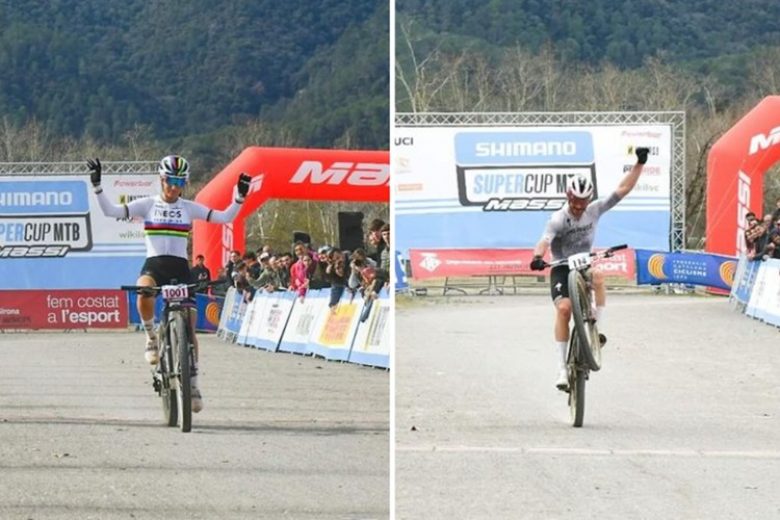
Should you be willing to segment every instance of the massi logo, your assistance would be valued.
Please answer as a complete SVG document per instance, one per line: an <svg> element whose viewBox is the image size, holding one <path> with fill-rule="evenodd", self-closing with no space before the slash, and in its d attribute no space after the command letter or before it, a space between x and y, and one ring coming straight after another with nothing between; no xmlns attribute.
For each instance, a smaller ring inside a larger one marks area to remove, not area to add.
<svg viewBox="0 0 780 520"><path fill-rule="evenodd" d="M427 253L423 252L421 254L423 258L418 265L429 272L434 272L442 263L437 257L437 253Z"/></svg>
<svg viewBox="0 0 780 520"><path fill-rule="evenodd" d="M749 155L753 155L759 151L765 150L770 147L780 142L780 126L772 129L767 136L762 133L759 133L751 138L749 150Z"/></svg>
<svg viewBox="0 0 780 520"><path fill-rule="evenodd" d="M566 183L572 175L587 175L597 187L592 136L587 131L547 131L529 130L523 131L480 132L473 131L457 133L455 137L456 168L460 203L464 206L481 206L484 211L531 211L560 209L566 203Z"/></svg>

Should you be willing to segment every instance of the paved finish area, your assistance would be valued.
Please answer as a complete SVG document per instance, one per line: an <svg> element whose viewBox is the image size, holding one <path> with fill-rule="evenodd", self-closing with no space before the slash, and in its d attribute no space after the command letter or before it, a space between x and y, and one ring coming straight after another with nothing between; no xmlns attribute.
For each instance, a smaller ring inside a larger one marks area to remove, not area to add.
<svg viewBox="0 0 780 520"><path fill-rule="evenodd" d="M163 425L160 401L152 391L150 370L143 360L143 339L139 333L0 334L0 518L7 519L305 518L348 519L389 518L389 372L288 354L274 354L226 344L211 336L202 336L201 386L205 396L205 409L193 418L193 432L185 434Z"/></svg>
<svg viewBox="0 0 780 520"><path fill-rule="evenodd" d="M602 371L592 374L588 385L584 428L571 428L566 397L553 386L557 371L552 336L553 309L548 296L442 299L420 299L421 303L397 311L396 360L396 518L524 518L535 519L780 518L780 381L780 337L777 330L732 311L724 298L610 294L604 331L609 338Z"/></svg>

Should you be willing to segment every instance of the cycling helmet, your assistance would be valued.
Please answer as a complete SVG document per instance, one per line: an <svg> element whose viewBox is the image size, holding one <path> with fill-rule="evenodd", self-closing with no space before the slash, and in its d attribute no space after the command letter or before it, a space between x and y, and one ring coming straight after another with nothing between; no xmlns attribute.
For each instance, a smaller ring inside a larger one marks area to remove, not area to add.
<svg viewBox="0 0 780 520"><path fill-rule="evenodd" d="M161 178L169 184L182 187L187 183L189 175L189 164L183 157L176 155L170 155L163 158L159 163L158 168L158 172Z"/></svg>
<svg viewBox="0 0 780 520"><path fill-rule="evenodd" d="M567 182L567 195L582 199L589 199L593 195L594 187L591 181L585 175L573 175Z"/></svg>

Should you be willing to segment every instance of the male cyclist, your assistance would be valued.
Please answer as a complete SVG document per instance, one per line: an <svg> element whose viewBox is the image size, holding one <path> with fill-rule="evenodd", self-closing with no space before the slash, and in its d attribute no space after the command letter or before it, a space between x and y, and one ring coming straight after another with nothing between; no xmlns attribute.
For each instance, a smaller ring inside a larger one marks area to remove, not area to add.
<svg viewBox="0 0 780 520"><path fill-rule="evenodd" d="M549 248L553 261L566 258L572 255L591 251L599 218L627 195L635 186L648 157L649 148L636 148L637 162L610 196L591 202L594 189L591 180L582 175L572 176L567 183L567 204L552 214L539 242L535 248L533 260L530 266L532 270L541 270L545 268L544 256ZM569 269L567 265L554 267L549 275L552 297L556 310L554 333L555 344L560 354L559 373L555 386L562 391L568 390L568 376L566 368L566 355L572 306L568 291L567 281ZM596 319L602 326L606 298L603 274L595 267L592 271L596 305ZM606 342L606 338L602 336L602 343Z"/></svg>
<svg viewBox="0 0 780 520"><path fill-rule="evenodd" d="M163 158L158 165L161 194L134 200L126 204L116 205L111 202L101 188L102 167L99 159L87 161L92 184L102 211L106 216L120 218L143 217L144 221L147 256L136 285L151 287L174 283L192 283L187 253L187 243L193 220L198 219L216 223L229 223L235 218L249 190L250 177L244 173L240 175L234 194L234 202L224 211L214 210L192 201L181 198L182 192L188 181L190 165L182 156L170 155ZM146 341L145 360L155 366L159 358L154 328L154 295L138 294L137 306L147 336ZM194 334L195 313L190 311L195 351L195 366L191 377L192 397L192 410L197 413L203 408L203 400L197 381L198 344Z"/></svg>

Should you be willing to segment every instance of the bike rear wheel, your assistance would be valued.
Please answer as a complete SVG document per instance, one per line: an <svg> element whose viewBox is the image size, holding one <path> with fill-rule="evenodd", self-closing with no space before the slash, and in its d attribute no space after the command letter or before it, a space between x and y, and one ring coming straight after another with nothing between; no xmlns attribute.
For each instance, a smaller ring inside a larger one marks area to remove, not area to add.
<svg viewBox="0 0 780 520"><path fill-rule="evenodd" d="M580 352L584 360L594 372L601 368L601 346L598 332L592 310L589 290L582 274L576 270L570 270L568 277L569 296L572 303L572 312L574 319L574 328L580 343Z"/></svg>
<svg viewBox="0 0 780 520"><path fill-rule="evenodd" d="M190 432L192 420L190 375L190 345L189 330L183 313L175 312L170 324L171 328L171 350L175 357L174 365L178 370L178 387L176 393L178 397L179 419L179 425L182 432Z"/></svg>

